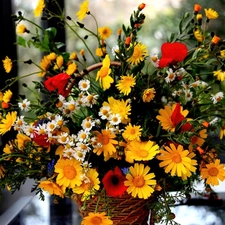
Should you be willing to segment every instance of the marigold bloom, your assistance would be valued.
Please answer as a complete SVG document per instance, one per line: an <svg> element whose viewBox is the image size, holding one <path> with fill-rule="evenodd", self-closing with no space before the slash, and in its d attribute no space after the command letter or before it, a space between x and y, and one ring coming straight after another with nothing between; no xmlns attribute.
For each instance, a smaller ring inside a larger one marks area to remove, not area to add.
<svg viewBox="0 0 225 225"><path fill-rule="evenodd" d="M45 6L44 0L39 0L34 10L34 13L35 17L39 17L41 14Z"/></svg>
<svg viewBox="0 0 225 225"><path fill-rule="evenodd" d="M132 141L134 140L139 141L140 139L142 129L141 126L137 126L133 125L130 123L125 127L125 129L122 134L123 138L128 141Z"/></svg>
<svg viewBox="0 0 225 225"><path fill-rule="evenodd" d="M10 102L11 99L13 94L11 91L12 90L8 90L6 91L5 91L3 95L2 100L3 101L6 103Z"/></svg>
<svg viewBox="0 0 225 225"><path fill-rule="evenodd" d="M143 102L149 102L153 100L155 96L155 94L156 92L154 88L149 88L144 90L142 98Z"/></svg>
<svg viewBox="0 0 225 225"><path fill-rule="evenodd" d="M116 151L115 145L119 144L117 143L119 142L115 140L116 135L114 134L109 130L102 130L101 133L97 131L95 132L97 140L96 140L100 145L101 146L96 148L92 151L98 155L101 155L99 154L103 153L105 159L108 159L108 157L111 157Z"/></svg>
<svg viewBox="0 0 225 225"><path fill-rule="evenodd" d="M89 12L89 0L85 0L80 6L80 8L76 15L81 22L86 16Z"/></svg>
<svg viewBox="0 0 225 225"><path fill-rule="evenodd" d="M144 164L141 164L135 163L134 166L129 167L130 174L129 172L126 176L127 181L126 179L123 185L128 186L127 191L130 194L134 197L137 197L142 199L146 199L151 196L151 195L154 191L153 186L156 185L156 180L154 179L155 175L154 173L149 173L150 169L149 165L145 167Z"/></svg>
<svg viewBox="0 0 225 225"><path fill-rule="evenodd" d="M117 85L116 86L120 92L121 93L125 94L123 95L127 95L131 92L131 88L135 86L136 82L135 81L135 77L132 76L134 75L128 75L126 76L121 76L121 79L119 80Z"/></svg>
<svg viewBox="0 0 225 225"><path fill-rule="evenodd" d="M46 181L40 181L38 186L45 191L49 192L51 196L52 195L56 195L62 198L64 198L64 194L62 188L60 188L60 186L54 182L49 180L44 180Z"/></svg>
<svg viewBox="0 0 225 225"><path fill-rule="evenodd" d="M50 65L51 61L48 56L44 56L41 61L40 63L40 67L42 70L43 71L39 72L38 76L40 77L44 77Z"/></svg>
<svg viewBox="0 0 225 225"><path fill-rule="evenodd" d="M2 60L4 68L7 74L8 73L12 70L12 61L7 55L4 60Z"/></svg>
<svg viewBox="0 0 225 225"><path fill-rule="evenodd" d="M18 145L18 149L22 150L24 150L22 149L26 147L26 143L29 142L31 142L31 138L24 134L20 133L18 133L16 137L16 140Z"/></svg>
<svg viewBox="0 0 225 225"><path fill-rule="evenodd" d="M206 167L201 169L201 175L203 179L206 179L206 183L214 186L215 185L219 185L219 180L222 181L224 181L225 179L225 171L224 164L220 164L220 160L218 159L216 159L215 162L211 162L211 163L205 165Z"/></svg>
<svg viewBox="0 0 225 225"><path fill-rule="evenodd" d="M196 29L196 31L195 29L193 33L195 37L198 42L202 42L204 40L204 36L203 36L201 31L198 29Z"/></svg>
<svg viewBox="0 0 225 225"><path fill-rule="evenodd" d="M98 28L98 33L99 31L100 38L104 40L110 37L112 33L112 31L109 27L106 26Z"/></svg>
<svg viewBox="0 0 225 225"><path fill-rule="evenodd" d="M103 57L104 56L106 52L106 48L97 48L96 51L96 56L101 57Z"/></svg>
<svg viewBox="0 0 225 225"><path fill-rule="evenodd" d="M223 71L220 69L218 70L213 72L213 75L217 77L218 80L223 81L225 80L225 71Z"/></svg>
<svg viewBox="0 0 225 225"><path fill-rule="evenodd" d="M103 103L103 106L110 106L110 109L113 114L119 114L121 118L121 122L124 124L127 124L129 122L129 118L128 117L131 113L131 106L129 100L127 100L125 101L124 99L120 100L114 99L113 97L109 97L108 99L108 103L106 102Z"/></svg>
<svg viewBox="0 0 225 225"><path fill-rule="evenodd" d="M75 159L59 159L56 164L55 167L55 173L57 173L56 183L60 186L64 186L70 188L76 187L74 186L76 185L81 185L82 181L81 183L80 177L82 174L82 168L79 161Z"/></svg>
<svg viewBox="0 0 225 225"><path fill-rule="evenodd" d="M63 66L64 60L63 56L61 55L60 55L56 58L56 62L54 67L52 68L56 70L61 68Z"/></svg>
<svg viewBox="0 0 225 225"><path fill-rule="evenodd" d="M139 161L147 161L153 159L158 152L159 154L159 147L158 145L151 141L142 142L140 141L132 141L127 144L125 153L126 157L126 161L127 161L133 164L134 160Z"/></svg>
<svg viewBox="0 0 225 225"><path fill-rule="evenodd" d="M133 49L133 52L130 58L126 59L128 60L126 61L132 65L137 65L141 62L144 61L145 57L148 56L147 49L146 45L139 43L135 44L135 45Z"/></svg>
<svg viewBox="0 0 225 225"><path fill-rule="evenodd" d="M211 8L207 9L204 9L207 19L210 19L208 20L213 19L217 19L219 15L218 14L216 11Z"/></svg>
<svg viewBox="0 0 225 225"><path fill-rule="evenodd" d="M109 170L105 175L102 180L102 182L106 191L109 196L113 197L117 197L121 195L125 192L127 188L124 184L125 178L120 169L117 165L114 170Z"/></svg>
<svg viewBox="0 0 225 225"><path fill-rule="evenodd" d="M69 64L66 70L66 74L71 75L76 72L77 68L77 65L73 62Z"/></svg>
<svg viewBox="0 0 225 225"><path fill-rule="evenodd" d="M172 131L172 133L175 129L176 125L178 125L187 115L189 113L188 110L183 110L183 109L181 106L179 109L175 106L177 106L177 104L173 104L172 107L169 105L167 105L163 108L165 109L160 109L159 112L160 115L156 117L161 123L162 128L166 130ZM175 111L177 108L178 112L176 113L175 114ZM176 114L179 114L179 117L175 116L175 115ZM172 116L173 114L174 114L174 116Z"/></svg>
<svg viewBox="0 0 225 225"><path fill-rule="evenodd" d="M86 174L86 177L83 181L82 179L82 184L73 188L73 193L80 194L82 194L82 200L84 200L88 198L88 196L90 196L96 191L100 189L100 181L98 177L99 175L97 171L95 169L91 168L90 168Z"/></svg>
<svg viewBox="0 0 225 225"><path fill-rule="evenodd" d="M104 212L98 213L100 212L94 213L90 212L85 218L84 216L83 222L82 220L81 225L113 225L113 221L108 218L110 217L106 216L106 213Z"/></svg>
<svg viewBox="0 0 225 225"><path fill-rule="evenodd" d="M178 147L176 147L173 143L169 145L171 146L165 146L165 150L160 150L160 154L161 153L157 158L162 161L159 165L160 167L164 167L166 173L171 173L172 176L176 175L180 177L186 174L187 174L191 167L191 159L188 157L189 151L184 149L182 145L178 145Z"/></svg>
<svg viewBox="0 0 225 225"><path fill-rule="evenodd" d="M1 118L0 130L0 134L2 135L9 131L13 125L17 118L17 112L15 111L11 112L9 112L6 114L6 118L2 119Z"/></svg>
<svg viewBox="0 0 225 225"><path fill-rule="evenodd" d="M111 85L114 81L112 77L110 75L111 71L110 66L110 59L108 54L107 54L104 59L102 63L102 65L101 69L97 72L96 81L98 81L99 80L101 88L102 86L103 88L103 90L109 89Z"/></svg>

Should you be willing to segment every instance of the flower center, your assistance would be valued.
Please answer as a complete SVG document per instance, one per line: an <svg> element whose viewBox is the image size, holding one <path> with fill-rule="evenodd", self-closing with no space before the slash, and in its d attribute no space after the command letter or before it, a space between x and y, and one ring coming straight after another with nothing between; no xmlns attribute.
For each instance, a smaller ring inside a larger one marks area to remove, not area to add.
<svg viewBox="0 0 225 225"><path fill-rule="evenodd" d="M172 156L172 161L176 163L178 163L182 162L182 160L180 154L176 153L175 152Z"/></svg>
<svg viewBox="0 0 225 225"><path fill-rule="evenodd" d="M102 78L108 75L108 68L106 67L102 67L100 71L100 77Z"/></svg>
<svg viewBox="0 0 225 225"><path fill-rule="evenodd" d="M218 174L218 169L214 167L212 169L211 167L208 171L209 175L212 176L217 176Z"/></svg>
<svg viewBox="0 0 225 225"><path fill-rule="evenodd" d="M142 187L145 183L144 179L142 178L144 177L138 176L134 178L133 182L134 186L138 187Z"/></svg>
<svg viewBox="0 0 225 225"><path fill-rule="evenodd" d="M146 158L148 156L148 152L144 150L140 150L139 152L139 156L143 158Z"/></svg>
<svg viewBox="0 0 225 225"><path fill-rule="evenodd" d="M119 182L119 180L117 176L112 176L111 180L113 185L117 185Z"/></svg>
<svg viewBox="0 0 225 225"><path fill-rule="evenodd" d="M96 216L91 219L91 224L94 225L98 225L102 224L102 219Z"/></svg>
<svg viewBox="0 0 225 225"><path fill-rule="evenodd" d="M100 142L104 145L108 144L109 142L109 137L106 135L100 135Z"/></svg>
<svg viewBox="0 0 225 225"><path fill-rule="evenodd" d="M63 170L64 176L68 179L72 180L76 175L77 174L76 171L73 166L69 165L68 165L64 167Z"/></svg>

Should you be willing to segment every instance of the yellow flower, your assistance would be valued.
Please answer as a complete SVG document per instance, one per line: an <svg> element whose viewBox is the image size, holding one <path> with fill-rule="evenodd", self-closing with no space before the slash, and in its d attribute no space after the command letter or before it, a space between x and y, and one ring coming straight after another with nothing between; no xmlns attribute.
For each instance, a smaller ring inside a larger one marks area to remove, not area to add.
<svg viewBox="0 0 225 225"><path fill-rule="evenodd" d="M143 142L135 141L130 141L126 147L126 153L125 151L126 159L126 160L131 163L135 162L134 161L134 160L139 161L145 161L153 159L158 152L159 154L159 146L152 141Z"/></svg>
<svg viewBox="0 0 225 225"><path fill-rule="evenodd" d="M162 128L166 130L172 131L172 133L175 129L175 126L171 118L171 117L176 106L176 104L173 104L172 107L169 105L167 105L163 108L165 109L160 109L159 112L160 115L159 115L156 117L161 123ZM189 112L188 110L183 110L182 106L180 109L180 112L185 118Z"/></svg>
<svg viewBox="0 0 225 225"><path fill-rule="evenodd" d="M6 170L4 168L0 163L0 179L4 177L5 174L4 174Z"/></svg>
<svg viewBox="0 0 225 225"><path fill-rule="evenodd" d="M70 55L70 58L68 59L73 60L78 60L78 58L76 52L72 52Z"/></svg>
<svg viewBox="0 0 225 225"><path fill-rule="evenodd" d="M109 55L106 55L102 63L102 65L101 69L97 72L96 81L98 81L99 79L100 86L104 88L102 89L105 90L109 88L110 88L111 84L112 83L114 82L113 78L110 76L108 75L111 73L110 64L110 60Z"/></svg>
<svg viewBox="0 0 225 225"><path fill-rule="evenodd" d="M212 185L219 185L219 180L222 181L224 181L225 179L225 171L224 164L220 164L220 160L218 159L216 159L215 162L210 163L205 165L206 167L207 168L202 168L200 172L203 179L206 179L206 183Z"/></svg>
<svg viewBox="0 0 225 225"><path fill-rule="evenodd" d="M160 151L161 154L156 158L163 161L159 164L160 167L164 167L166 173L168 173L170 172L172 176L176 175L180 177L186 174L187 174L191 167L191 160L188 156L189 152L188 150L184 150L182 145L178 145L177 149L176 147L173 143L169 145L171 146L165 146L165 150L160 150Z"/></svg>
<svg viewBox="0 0 225 225"><path fill-rule="evenodd" d="M12 61L7 55L4 60L2 60L4 68L7 74L8 73L12 70Z"/></svg>
<svg viewBox="0 0 225 225"><path fill-rule="evenodd" d="M52 68L56 70L61 68L64 62L63 56L61 55L59 55L56 59L56 63L54 67Z"/></svg>
<svg viewBox="0 0 225 225"><path fill-rule="evenodd" d="M218 80L223 81L225 80L225 71L222 71L221 69L216 71L215 72L214 70L213 75L217 77Z"/></svg>
<svg viewBox="0 0 225 225"><path fill-rule="evenodd" d="M7 90L3 95L3 96L2 100L7 103L10 102L11 99L13 94L11 91L12 90Z"/></svg>
<svg viewBox="0 0 225 225"><path fill-rule="evenodd" d="M104 47L100 48L97 48L96 51L96 55L99 57L103 57L104 56L106 52L106 48L102 48Z"/></svg>
<svg viewBox="0 0 225 225"><path fill-rule="evenodd" d="M52 195L56 195L62 198L64 198L64 194L62 188L54 182L49 180L44 180L46 181L40 181L38 186L45 191L49 192L51 196Z"/></svg>
<svg viewBox="0 0 225 225"><path fill-rule="evenodd" d="M191 177L192 173L195 173L197 169L196 166L198 165L197 160L193 159L196 155L194 152L190 152L192 153L188 154L188 156L191 160L191 167L188 169L186 174L183 173L181 178L183 179L181 180L187 180L188 177Z"/></svg>
<svg viewBox="0 0 225 225"><path fill-rule="evenodd" d="M223 58L225 58L225 50L221 50L220 52L220 56Z"/></svg>
<svg viewBox="0 0 225 225"><path fill-rule="evenodd" d="M129 58L127 60L128 63L131 63L131 65L137 65L141 62L144 61L145 57L149 55L147 53L147 49L146 45L139 43L135 45L133 51L132 56Z"/></svg>
<svg viewBox="0 0 225 225"><path fill-rule="evenodd" d="M75 159L59 159L56 164L55 167L55 173L58 173L56 180L56 183L60 186L64 186L70 188L76 187L74 186L76 185L81 185L82 181L81 183L80 177L82 174L82 168L79 161Z"/></svg>
<svg viewBox="0 0 225 225"><path fill-rule="evenodd" d="M135 86L136 82L135 81L135 77L134 79L133 75L128 75L126 76L121 76L121 79L119 80L117 85L116 86L120 92L121 93L125 94L123 95L127 95L131 92L131 88Z"/></svg>
<svg viewBox="0 0 225 225"><path fill-rule="evenodd" d="M34 13L35 17L39 17L41 14L45 6L44 0L39 0L34 10Z"/></svg>
<svg viewBox="0 0 225 225"><path fill-rule="evenodd" d="M18 145L18 147L21 151L24 147L25 148L27 142L31 142L31 138L25 135L26 134L18 133L16 137L17 139L16 138Z"/></svg>
<svg viewBox="0 0 225 225"><path fill-rule="evenodd" d="M206 16L208 19L217 19L219 15L218 14L216 11L211 8L207 9L204 9Z"/></svg>
<svg viewBox="0 0 225 225"><path fill-rule="evenodd" d="M81 221L81 225L113 225L113 221L108 218L110 217L106 216L106 213L104 212L100 212L102 213L97 212L95 213L89 212L87 216L85 217L84 218L82 222Z"/></svg>
<svg viewBox="0 0 225 225"><path fill-rule="evenodd" d="M51 60L50 61L49 56L44 56L41 61L40 64L40 68L43 70L37 75L40 77L46 76L45 75L47 71L49 66L50 66Z"/></svg>
<svg viewBox="0 0 225 225"><path fill-rule="evenodd" d="M100 189L100 181L98 177L98 172L94 169L90 168L92 169L89 169L84 180L82 180L82 184L80 186L76 186L73 188L73 192L77 194L83 194L82 200L85 200L90 196L96 191Z"/></svg>
<svg viewBox="0 0 225 225"><path fill-rule="evenodd" d="M0 129L0 133L1 135L4 134L10 130L16 120L17 116L17 112L15 111L11 112L8 112L6 116L6 118L1 120Z"/></svg>
<svg viewBox="0 0 225 225"><path fill-rule="evenodd" d="M73 62L69 64L66 71L66 74L71 75L74 73L75 73L75 72L77 69L77 65Z"/></svg>
<svg viewBox="0 0 225 225"><path fill-rule="evenodd" d="M100 38L104 40L110 37L112 33L112 31L109 27L105 26L104 27L98 28L98 33L99 31Z"/></svg>
<svg viewBox="0 0 225 225"><path fill-rule="evenodd" d="M16 29L17 33L18 34L24 34L27 30L25 25L23 24L19 24L17 27L17 31Z"/></svg>
<svg viewBox="0 0 225 225"><path fill-rule="evenodd" d="M7 154L11 154L13 151L13 146L11 142L8 143L10 144L6 144L3 150L3 152Z"/></svg>
<svg viewBox="0 0 225 225"><path fill-rule="evenodd" d="M128 186L127 191L130 194L134 197L136 197L146 199L151 196L151 195L154 191L153 187L152 186L156 185L156 180L154 179L155 175L154 173L149 173L150 169L150 167L148 166L144 167L144 164L141 164L135 163L134 166L129 167L130 174L129 172L126 176L127 181L126 179L124 182L124 186Z"/></svg>
<svg viewBox="0 0 225 225"><path fill-rule="evenodd" d="M119 144L117 143L119 142L113 139L117 136L114 134L109 130L102 130L101 133L97 131L95 132L97 140L97 143L101 144L100 145L100 147L95 148L93 152L99 155L102 153L103 153L105 159L112 156L116 151L115 145Z"/></svg>
<svg viewBox="0 0 225 225"><path fill-rule="evenodd" d="M225 135L225 126L224 126L220 128L219 138L222 139L223 139L223 138Z"/></svg>
<svg viewBox="0 0 225 225"><path fill-rule="evenodd" d="M55 60L57 57L56 53L52 52L51 54L50 52L47 56L47 60L48 59L51 61Z"/></svg>
<svg viewBox="0 0 225 225"><path fill-rule="evenodd" d="M156 92L154 88L147 88L149 89L145 89L142 97L143 102L149 102L154 99L155 95Z"/></svg>
<svg viewBox="0 0 225 225"><path fill-rule="evenodd" d="M132 141L134 140L139 141L140 139L142 129L141 126L136 126L134 125L133 127L131 123L129 123L125 128L125 129L122 134L123 138L127 141Z"/></svg>
<svg viewBox="0 0 225 225"><path fill-rule="evenodd" d="M89 0L85 0L80 6L80 10L78 11L76 15L81 22L86 16L89 12Z"/></svg>
<svg viewBox="0 0 225 225"><path fill-rule="evenodd" d="M103 106L110 106L110 109L113 114L119 114L121 118L121 122L124 124L127 124L129 122L129 118L128 117L130 114L131 108L129 100L124 101L124 99L120 100L114 99L113 97L109 97L108 99L108 103L106 102L103 103Z"/></svg>
<svg viewBox="0 0 225 225"><path fill-rule="evenodd" d="M195 37L198 42L202 42L204 40L204 36L203 36L201 31L199 29L195 29L197 30L193 30L195 31L193 32Z"/></svg>

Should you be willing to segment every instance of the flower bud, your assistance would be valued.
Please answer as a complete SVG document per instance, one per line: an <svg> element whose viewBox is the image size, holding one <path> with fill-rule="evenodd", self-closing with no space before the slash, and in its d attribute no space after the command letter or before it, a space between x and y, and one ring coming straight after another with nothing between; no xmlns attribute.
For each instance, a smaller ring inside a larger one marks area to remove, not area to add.
<svg viewBox="0 0 225 225"><path fill-rule="evenodd" d="M198 4L195 4L194 7L194 13L196 14L200 11L202 7Z"/></svg>
<svg viewBox="0 0 225 225"><path fill-rule="evenodd" d="M218 43L221 39L221 38L215 35L214 35L211 41L213 44L218 44Z"/></svg>
<svg viewBox="0 0 225 225"><path fill-rule="evenodd" d="M138 11L139 9L140 11L144 9L146 5L145 3L141 3L138 7Z"/></svg>

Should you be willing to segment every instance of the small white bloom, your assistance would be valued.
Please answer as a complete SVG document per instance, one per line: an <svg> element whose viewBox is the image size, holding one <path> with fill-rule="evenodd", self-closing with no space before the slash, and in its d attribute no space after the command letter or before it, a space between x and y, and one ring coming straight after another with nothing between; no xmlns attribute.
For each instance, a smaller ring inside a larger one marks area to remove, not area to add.
<svg viewBox="0 0 225 225"><path fill-rule="evenodd" d="M216 123L217 123L218 119L218 117L215 117L211 122L210 120L209 124L212 125Z"/></svg>
<svg viewBox="0 0 225 225"><path fill-rule="evenodd" d="M184 89L185 100L187 101L191 101L193 96L193 94L190 90L186 89L185 91Z"/></svg>
<svg viewBox="0 0 225 225"><path fill-rule="evenodd" d="M85 80L83 79L79 81L78 85L80 90L83 91L87 91L90 87L90 81L86 79Z"/></svg>
<svg viewBox="0 0 225 225"><path fill-rule="evenodd" d="M22 100L24 101L18 103L18 105L21 110L26 112L30 110L30 103L31 105L30 101L29 101L26 99Z"/></svg>
<svg viewBox="0 0 225 225"><path fill-rule="evenodd" d="M80 130L77 134L77 138L79 142L88 142L90 133L88 132L90 131L84 130Z"/></svg>
<svg viewBox="0 0 225 225"><path fill-rule="evenodd" d="M89 117L83 120L81 125L84 130L89 131L90 131L95 124L95 122L90 118L92 117Z"/></svg>
<svg viewBox="0 0 225 225"><path fill-rule="evenodd" d="M150 62L151 62L153 66L158 67L159 63L159 59L157 54L150 54Z"/></svg>
<svg viewBox="0 0 225 225"><path fill-rule="evenodd" d="M112 55L117 58L116 52L117 54L119 51L119 46L117 45L113 47L112 48Z"/></svg>
<svg viewBox="0 0 225 225"><path fill-rule="evenodd" d="M176 76L176 75L170 67L169 70L166 71L167 75L167 77L165 79L166 82L169 83L175 80Z"/></svg>
<svg viewBox="0 0 225 225"><path fill-rule="evenodd" d="M212 94L211 93L211 98L210 98L213 102L213 104L215 104L219 102L219 101L223 99L224 95L223 92L218 92L218 93L214 95Z"/></svg>
<svg viewBox="0 0 225 225"><path fill-rule="evenodd" d="M102 119L104 120L108 118L110 114L110 107L108 106L103 106L102 108L101 106L99 113L98 114L101 118Z"/></svg>
<svg viewBox="0 0 225 225"><path fill-rule="evenodd" d="M121 118L120 114L110 114L109 118L108 119L110 124L113 125L119 125L117 124L121 123Z"/></svg>

